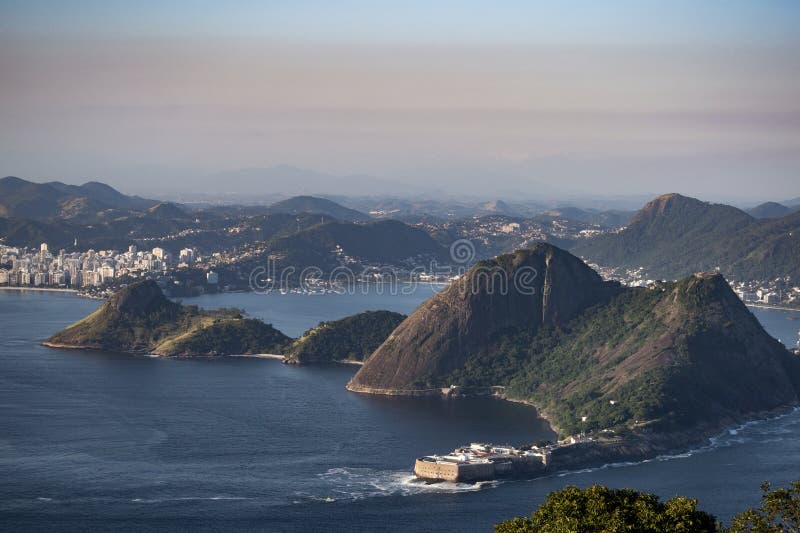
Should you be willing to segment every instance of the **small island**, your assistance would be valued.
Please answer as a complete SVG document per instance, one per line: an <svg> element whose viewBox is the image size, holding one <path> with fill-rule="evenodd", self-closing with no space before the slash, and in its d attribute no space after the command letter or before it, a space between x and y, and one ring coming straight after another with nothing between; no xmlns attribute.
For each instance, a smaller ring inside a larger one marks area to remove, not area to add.
<svg viewBox="0 0 800 533"><path fill-rule="evenodd" d="M407 316L389 311L368 311L333 321L320 323L317 327L310 329L292 344L286 356L286 363L298 364L330 362L361 364L388 338L391 333Z"/></svg>
<svg viewBox="0 0 800 533"><path fill-rule="evenodd" d="M166 298L155 282L147 280L123 288L112 296L92 314L52 336L42 344L58 348L73 348L148 354L163 356L214 356L240 354L282 353L291 343L292 339L270 325L255 319L245 318L240 310L232 309L209 311L176 303Z"/></svg>
<svg viewBox="0 0 800 533"><path fill-rule="evenodd" d="M167 298L155 282L147 280L128 285L116 293L92 314L50 337L43 344L50 347L110 351L171 357L209 357L231 355L268 355L293 364L320 363L362 363L389 335L406 316L388 311L368 311L330 322L324 322L311 329L298 339L293 339L272 326L256 319L245 317L243 311L236 309L204 310L174 302Z"/></svg>

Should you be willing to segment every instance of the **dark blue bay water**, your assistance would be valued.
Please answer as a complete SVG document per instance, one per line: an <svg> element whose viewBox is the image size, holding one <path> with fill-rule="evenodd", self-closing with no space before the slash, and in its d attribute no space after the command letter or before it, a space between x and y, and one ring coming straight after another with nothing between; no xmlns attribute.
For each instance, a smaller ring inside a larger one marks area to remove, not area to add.
<svg viewBox="0 0 800 533"><path fill-rule="evenodd" d="M0 530L231 531L490 531L494 521L529 512L551 491L569 484L584 486L596 483L646 490L667 498L680 493L698 498L702 507L727 520L734 512L758 502L759 484L765 479L781 485L800 476L800 412L743 427L718 438L712 447L675 457L526 481L478 485L425 485L413 482L409 468L417 455L476 440L517 443L548 435L548 429L528 407L492 400L403 399L360 396L343 390L355 367L288 367L272 360L233 358L218 360L164 360L115 354L54 350L38 346L40 340L93 310L99 303L65 294L0 291ZM186 301L210 307L240 306L294 336L321 320L333 319L365 309L388 308L408 313L432 292L427 286L414 295L224 295ZM800 326L781 311L754 311L772 334L793 344Z"/></svg>

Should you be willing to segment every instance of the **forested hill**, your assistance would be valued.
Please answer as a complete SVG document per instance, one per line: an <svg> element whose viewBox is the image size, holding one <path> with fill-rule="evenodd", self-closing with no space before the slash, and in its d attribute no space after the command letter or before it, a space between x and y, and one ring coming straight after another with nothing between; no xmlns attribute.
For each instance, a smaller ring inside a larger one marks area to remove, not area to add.
<svg viewBox="0 0 800 533"><path fill-rule="evenodd" d="M412 259L419 261L434 259L441 262L448 258L447 248L437 242L425 231L394 220L384 220L363 224L356 224L336 222L326 222L286 237L275 240L269 244L270 253L281 253L296 259L294 264L301 265L308 264L322 267L335 265L331 251L340 246L341 253L358 260L383 264L401 264Z"/></svg>
<svg viewBox="0 0 800 533"><path fill-rule="evenodd" d="M800 387L800 359L768 335L720 274L695 274L677 282L660 282L648 288L625 288L601 281L591 269L567 252L542 244L478 265L459 280L423 304L399 326L373 354L349 384L352 391L385 394L435 393L454 384L467 390L504 385L506 396L535 403L564 435L590 429L681 431L696 427L701 433L769 411L797 404ZM498 291L497 283L485 275L486 267L503 269L513 280L521 270L533 267L538 274L524 290Z"/></svg>
<svg viewBox="0 0 800 533"><path fill-rule="evenodd" d="M308 331L300 338L293 343L287 354L287 361L293 363L338 362L364 361L391 333L406 317L399 313L388 311L368 311L333 321L323 322Z"/></svg>
<svg viewBox="0 0 800 533"><path fill-rule="evenodd" d="M676 194L668 194L654 199L643 207L624 230L581 241L571 251L589 261L602 266L631 268L644 267L652 278L677 279L699 271L720 270L724 275L738 279L759 280L788 276L800 281L800 213L795 212L782 217L758 219L734 207L709 203Z"/></svg>
<svg viewBox="0 0 800 533"><path fill-rule="evenodd" d="M155 282L147 280L133 284L116 293L92 314L50 337L45 344L56 347L78 348L137 353L149 353L168 356L213 356L233 354L280 353L289 345L291 339L270 325L254 319L244 318L238 310L204 311L192 306L183 306L167 299Z"/></svg>

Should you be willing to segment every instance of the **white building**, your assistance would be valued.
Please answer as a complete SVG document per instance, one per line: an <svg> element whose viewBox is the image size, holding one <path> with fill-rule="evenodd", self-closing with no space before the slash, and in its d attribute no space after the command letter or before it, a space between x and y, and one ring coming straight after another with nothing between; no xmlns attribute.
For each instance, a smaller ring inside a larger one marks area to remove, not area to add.
<svg viewBox="0 0 800 533"><path fill-rule="evenodd" d="M180 262L191 263L194 261L195 253L193 249L189 248L185 248L180 250L179 259Z"/></svg>

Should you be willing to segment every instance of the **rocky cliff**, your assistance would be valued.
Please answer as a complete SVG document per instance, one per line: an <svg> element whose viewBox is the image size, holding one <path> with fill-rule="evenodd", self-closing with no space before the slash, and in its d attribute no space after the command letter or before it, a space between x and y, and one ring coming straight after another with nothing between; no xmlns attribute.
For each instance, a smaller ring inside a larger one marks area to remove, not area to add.
<svg viewBox="0 0 800 533"><path fill-rule="evenodd" d="M445 384L438 379L461 366L499 334L520 329L533 333L543 326L562 326L589 307L606 301L620 290L617 284L603 281L599 275L574 256L551 245L541 243L528 250L522 250L479 263L453 284L424 303L394 331L377 350L349 384L348 389L356 391L399 392Z"/></svg>

